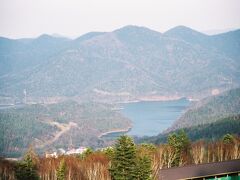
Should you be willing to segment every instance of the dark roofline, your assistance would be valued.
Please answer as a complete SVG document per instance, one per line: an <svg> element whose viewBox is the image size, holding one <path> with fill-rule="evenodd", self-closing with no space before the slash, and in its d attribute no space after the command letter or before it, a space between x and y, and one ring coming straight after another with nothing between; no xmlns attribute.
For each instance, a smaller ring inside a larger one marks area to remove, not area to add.
<svg viewBox="0 0 240 180"><path fill-rule="evenodd" d="M239 174L240 172L240 171L236 171L234 172L228 172L217 174L215 174L204 176L190 177L192 178L179 179L182 180L191 180L195 179L204 178L209 177L207 178L214 176L218 177L221 176L235 174Z"/></svg>
<svg viewBox="0 0 240 180"><path fill-rule="evenodd" d="M206 163L202 164L185 166L181 167L177 167L165 169L160 170L159 175L159 179L162 180L171 180L182 179L197 178L217 175L221 175L240 172L240 159L235 159L237 160L226 161L220 162Z"/></svg>

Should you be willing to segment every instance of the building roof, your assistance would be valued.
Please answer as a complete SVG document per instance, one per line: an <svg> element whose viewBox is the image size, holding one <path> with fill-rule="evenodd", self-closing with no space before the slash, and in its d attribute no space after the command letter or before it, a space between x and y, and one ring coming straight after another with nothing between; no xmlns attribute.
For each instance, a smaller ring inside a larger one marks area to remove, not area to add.
<svg viewBox="0 0 240 180"><path fill-rule="evenodd" d="M228 174L233 173L240 172L240 159L236 159L238 160L225 161L221 162L207 163L203 164L186 166L173 168L165 169L160 170L159 175L159 180L175 180L180 179L197 178L209 176L219 175L224 174Z"/></svg>

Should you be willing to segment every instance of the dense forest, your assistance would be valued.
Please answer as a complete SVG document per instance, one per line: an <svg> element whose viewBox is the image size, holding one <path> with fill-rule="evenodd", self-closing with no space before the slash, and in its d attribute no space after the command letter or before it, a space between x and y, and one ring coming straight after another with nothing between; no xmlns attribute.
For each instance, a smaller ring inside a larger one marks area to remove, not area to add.
<svg viewBox="0 0 240 180"><path fill-rule="evenodd" d="M0 155L14 157L22 155L23 152L27 150L28 146L31 145L36 146L38 151L43 152L49 149L60 148L66 148L73 144L76 146L83 146L100 147L106 145L98 136L102 133L117 129L127 129L130 125L130 121L117 112L114 105L95 103L83 103L79 104L73 101L62 102L62 103L47 105L42 104L30 105L25 105L22 107L4 109L0 110Z"/></svg>
<svg viewBox="0 0 240 180"><path fill-rule="evenodd" d="M240 115L235 115L237 116L231 116L226 118L222 118L214 122L206 124L180 129L167 133L162 133L156 136L148 137L140 137L142 138L135 137L135 141L138 143L155 143L153 144L165 143L167 140L168 135L172 133L177 133L181 131L182 130L184 130L192 142L193 141L201 140L212 141L219 140L222 136L229 133L230 134L240 135L240 130L239 132L240 126Z"/></svg>
<svg viewBox="0 0 240 180"><path fill-rule="evenodd" d="M206 124L216 122L221 119L240 114L240 88L236 88L238 89L233 89L222 93L216 96L211 96L207 98L201 100L191 105L187 111L174 123L172 127L167 130L171 131L182 128L189 127Z"/></svg>
<svg viewBox="0 0 240 180"><path fill-rule="evenodd" d="M218 95L209 97L193 103L186 111L170 128L156 136L148 137L135 137L135 141L138 143L144 143L142 142L158 144L161 143L166 143L168 135L172 133L177 133L183 129L191 140L194 141L200 140L213 141L217 140L223 136L223 135L228 133L232 134L239 135L240 123L240 88L236 88L222 93Z"/></svg>
<svg viewBox="0 0 240 180"><path fill-rule="evenodd" d="M22 160L17 162L3 159L0 160L0 175L1 179L8 179L12 180L19 179L37 179L50 180L57 179L62 180L79 179L83 180L92 179L104 180L117 179L130 179L143 180L158 179L159 170L163 168L177 167L192 164L196 164L229 160L240 158L240 138L229 134L224 135L221 140L210 142L202 141L191 142L183 131L169 135L165 144L154 145L150 144L142 144L136 145L130 137L126 136L121 136L117 141L114 147L110 147L97 151L87 150L82 154L71 156L60 156L56 158L51 158L39 157L34 153L33 149L30 148Z"/></svg>

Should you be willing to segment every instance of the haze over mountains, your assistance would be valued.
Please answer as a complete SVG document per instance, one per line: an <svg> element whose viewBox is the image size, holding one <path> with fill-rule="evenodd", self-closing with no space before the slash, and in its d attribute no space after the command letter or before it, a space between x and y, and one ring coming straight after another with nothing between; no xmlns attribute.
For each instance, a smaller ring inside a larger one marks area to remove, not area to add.
<svg viewBox="0 0 240 180"><path fill-rule="evenodd" d="M209 36L183 26L176 27L164 33L157 32L144 27L132 26L127 26L111 32L90 32L76 39L72 40L66 38L43 35L35 39L20 39L14 40L0 37L0 95L3 99L7 97L12 101L22 99L26 90L28 99L36 102L47 97L60 98L76 97L81 101L108 101L112 102L119 101L137 100L142 98L163 96L172 97L181 97L185 96L197 98L211 95L212 91L223 91L240 86L240 30L233 31L217 35Z"/></svg>
<svg viewBox="0 0 240 180"><path fill-rule="evenodd" d="M111 32L90 32L73 40L60 36L41 35L37 38L11 39L0 37L0 105L23 103L27 104L46 103L35 105L20 105L19 108L1 109L0 114L2 126L0 142L0 154L20 153L32 143L42 152L47 149L62 147L67 148L74 144L95 147L102 147L111 143L100 138L106 132L125 131L132 127L131 120L123 116L119 111L119 107L116 102L143 100L165 100L186 97L195 99L217 94L223 91L227 93L206 100L200 101L193 106L172 126L170 130L200 126L204 129L210 122L214 123L223 118L239 117L239 89L227 91L240 86L240 30L233 31L211 36L201 33L187 27L181 26L176 27L164 33L160 33L144 27L132 26L126 26ZM232 124L236 125L235 119ZM24 139L20 143L19 139Z"/></svg>

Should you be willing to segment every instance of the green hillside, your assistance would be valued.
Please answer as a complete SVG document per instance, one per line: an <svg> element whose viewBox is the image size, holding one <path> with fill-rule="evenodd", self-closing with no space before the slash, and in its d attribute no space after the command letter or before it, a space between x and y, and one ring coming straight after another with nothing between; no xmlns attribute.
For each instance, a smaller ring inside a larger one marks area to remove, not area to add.
<svg viewBox="0 0 240 180"><path fill-rule="evenodd" d="M130 121L114 110L114 106L110 105L93 103L85 103L79 104L72 101L70 102L65 102L57 104L47 105L27 105L23 107L5 109L0 111L0 155L16 154L20 154L31 145L40 151L57 148L66 148L71 146L72 144L77 147L81 145L82 146L100 147L104 145L104 142L97 137L102 133L117 129L127 129L130 125Z"/></svg>
<svg viewBox="0 0 240 180"><path fill-rule="evenodd" d="M240 131L239 132L240 126L240 88L236 89L233 89L216 96L212 96L199 101L192 104L184 114L168 129L164 132L156 136L140 138L136 138L137 142L150 142L158 144L162 142L166 142L167 136L172 133L177 132L183 129L191 140L194 141L201 139L210 140L216 140L220 138L225 134L229 133L230 134L234 134L239 135Z"/></svg>
<svg viewBox="0 0 240 180"><path fill-rule="evenodd" d="M219 95L206 98L194 104L174 123L172 127L168 129L168 131L172 131L180 128L189 127L206 124L218 121L220 119L231 116L240 114L240 88L236 89L234 89L223 93Z"/></svg>
<svg viewBox="0 0 240 180"><path fill-rule="evenodd" d="M227 118L220 119L215 122L202 125L195 126L187 128L185 128L169 132L170 133L160 134L156 136L140 138L136 138L136 142L141 143L145 142L150 143L158 144L162 143L166 143L168 135L172 133L177 133L181 130L184 130L188 136L191 140L191 141L195 141L203 139L203 140L214 141L220 139L226 134L229 134L238 135L239 137L240 131L239 132L240 126L240 115L236 115L238 116L227 117Z"/></svg>

